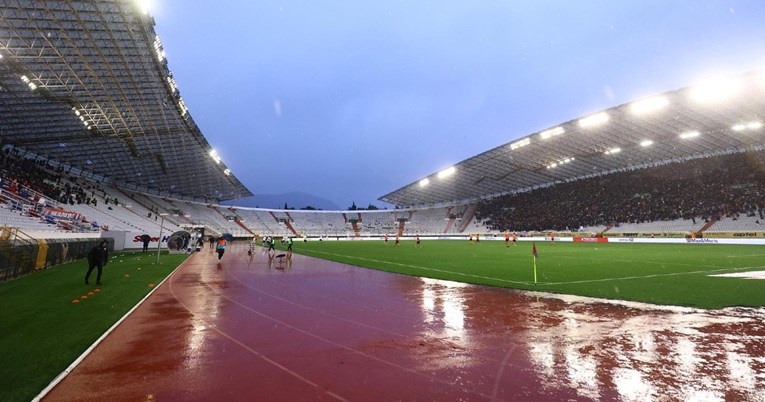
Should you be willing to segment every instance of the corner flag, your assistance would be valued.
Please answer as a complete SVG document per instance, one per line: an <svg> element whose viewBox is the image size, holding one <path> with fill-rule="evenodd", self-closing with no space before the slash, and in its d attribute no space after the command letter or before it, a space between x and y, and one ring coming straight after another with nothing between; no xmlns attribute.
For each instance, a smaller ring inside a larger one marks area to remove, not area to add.
<svg viewBox="0 0 765 402"><path fill-rule="evenodd" d="M533 263L534 283L536 286L537 282L537 277L536 260L539 256L534 242L532 244Z"/></svg>

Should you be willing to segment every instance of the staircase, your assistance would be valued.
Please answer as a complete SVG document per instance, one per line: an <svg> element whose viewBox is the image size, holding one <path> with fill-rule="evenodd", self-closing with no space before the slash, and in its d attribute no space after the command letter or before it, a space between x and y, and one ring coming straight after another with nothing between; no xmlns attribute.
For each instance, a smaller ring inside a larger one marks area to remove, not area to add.
<svg viewBox="0 0 765 402"><path fill-rule="evenodd" d="M448 221L443 233L448 233L456 221L456 219L454 218L449 218Z"/></svg>
<svg viewBox="0 0 765 402"><path fill-rule="evenodd" d="M269 213L274 219L277 224L279 223L279 220L275 213L273 211L269 211Z"/></svg>
<svg viewBox="0 0 765 402"><path fill-rule="evenodd" d="M700 234L712 227L717 221L716 219L712 219L705 223L705 224L700 230L695 233Z"/></svg>
<svg viewBox="0 0 765 402"><path fill-rule="evenodd" d="M361 229L358 224L358 222L352 221L351 224L354 231L354 234L356 238L361 237Z"/></svg>
<svg viewBox="0 0 765 402"><path fill-rule="evenodd" d="M300 235L295 228L294 228L289 220L288 220L284 222L286 227L297 237L300 237Z"/></svg>
<svg viewBox="0 0 765 402"><path fill-rule="evenodd" d="M463 233L475 216L478 207L476 203L475 205L468 205L463 213L462 221L459 228L459 233Z"/></svg>
<svg viewBox="0 0 765 402"><path fill-rule="evenodd" d="M285 211L285 214L287 217L286 227L297 237L301 237L300 233L292 224L294 221L289 212Z"/></svg>
<svg viewBox="0 0 765 402"><path fill-rule="evenodd" d="M247 227L238 219L236 219L235 222L236 224L247 232L251 235L255 235L255 233Z"/></svg>
<svg viewBox="0 0 765 402"><path fill-rule="evenodd" d="M601 232L596 235L596 237L604 237L606 232L607 232L614 227L615 227L615 223L613 222L612 222Z"/></svg>

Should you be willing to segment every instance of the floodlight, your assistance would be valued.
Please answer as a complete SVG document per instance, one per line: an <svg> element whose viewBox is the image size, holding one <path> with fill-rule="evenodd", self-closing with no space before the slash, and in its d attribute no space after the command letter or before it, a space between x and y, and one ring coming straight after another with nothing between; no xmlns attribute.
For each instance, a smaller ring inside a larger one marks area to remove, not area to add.
<svg viewBox="0 0 765 402"><path fill-rule="evenodd" d="M37 87L34 83L30 82L29 81L28 85L31 90L35 90Z"/></svg>
<svg viewBox="0 0 765 402"><path fill-rule="evenodd" d="M228 168L224 170L224 174L227 175L227 176L231 174L230 168L229 170Z"/></svg>
<svg viewBox="0 0 765 402"><path fill-rule="evenodd" d="M608 150L604 152L607 155L611 154L615 154L621 152L621 148L616 147Z"/></svg>
<svg viewBox="0 0 765 402"><path fill-rule="evenodd" d="M735 131L756 130L759 129L763 126L763 123L759 121L754 121L752 122L742 123L734 125L732 128Z"/></svg>
<svg viewBox="0 0 765 402"><path fill-rule="evenodd" d="M445 178L455 173L456 169L454 166L448 168L443 170L437 174L438 178L443 179L441 178Z"/></svg>
<svg viewBox="0 0 765 402"><path fill-rule="evenodd" d="M653 97L639 100L631 104L630 108L633 113L638 114L642 114L654 111L662 108L669 104L669 102L666 97L660 96Z"/></svg>
<svg viewBox="0 0 765 402"><path fill-rule="evenodd" d="M221 159L216 150L215 151L214 149L210 151L209 154L216 163L216 164L220 164L221 160Z"/></svg>
<svg viewBox="0 0 765 402"><path fill-rule="evenodd" d="M564 133L566 131L561 126L550 129L544 131L539 134L542 139L546 139L552 137L552 136L556 136Z"/></svg>
<svg viewBox="0 0 765 402"><path fill-rule="evenodd" d="M608 121L610 116L605 112L599 112L601 113L594 114L579 120L579 126L583 128L595 126L600 125Z"/></svg>
<svg viewBox="0 0 765 402"><path fill-rule="evenodd" d="M717 77L706 80L692 88L690 92L691 99L701 103L708 103L722 101L737 93L741 90L741 82L735 79L726 77Z"/></svg>
<svg viewBox="0 0 765 402"><path fill-rule="evenodd" d="M690 132L686 132L679 135L679 138L684 139L693 138L698 136L701 134L697 131L688 131Z"/></svg>
<svg viewBox="0 0 765 402"><path fill-rule="evenodd" d="M522 147L530 144L530 138L527 137L510 145L511 150L515 150Z"/></svg>
<svg viewBox="0 0 765 402"><path fill-rule="evenodd" d="M25 75L23 75L22 74L21 79L24 83L28 83L30 82L29 78Z"/></svg>
<svg viewBox="0 0 765 402"><path fill-rule="evenodd" d="M149 10L149 0L137 0L138 5L141 11L144 15L148 14Z"/></svg>
<svg viewBox="0 0 765 402"><path fill-rule="evenodd" d="M419 183L420 187L425 186L429 184L429 179L427 178L425 178L421 180L420 179Z"/></svg>
<svg viewBox="0 0 765 402"><path fill-rule="evenodd" d="M652 145L653 143L653 141L651 140L645 140L640 143L640 145L643 147L647 147Z"/></svg>

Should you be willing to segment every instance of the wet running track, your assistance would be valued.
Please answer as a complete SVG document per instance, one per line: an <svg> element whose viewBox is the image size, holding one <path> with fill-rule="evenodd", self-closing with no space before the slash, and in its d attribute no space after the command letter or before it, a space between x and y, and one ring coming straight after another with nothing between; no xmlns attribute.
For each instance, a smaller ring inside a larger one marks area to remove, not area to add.
<svg viewBox="0 0 765 402"><path fill-rule="evenodd" d="M692 400L765 401L765 309L731 309L712 311L612 303L574 297L542 295L399 275L294 255L291 261L270 258L261 252L249 258L244 244L233 244L220 264L208 249L194 255L45 397L44 401L249 401L258 400L281 401L428 401L590 401L685 401Z"/></svg>

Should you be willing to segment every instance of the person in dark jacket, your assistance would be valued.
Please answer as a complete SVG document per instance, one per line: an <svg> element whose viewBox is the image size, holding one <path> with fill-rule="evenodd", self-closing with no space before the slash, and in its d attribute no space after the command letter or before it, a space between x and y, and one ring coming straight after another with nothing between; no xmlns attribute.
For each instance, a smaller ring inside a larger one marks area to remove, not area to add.
<svg viewBox="0 0 765 402"><path fill-rule="evenodd" d="M100 285L102 283L100 281L102 274L103 267L106 265L108 258L108 251L107 242L108 241L104 240L97 246L92 249L89 253L87 259L88 259L89 267L85 279L85 283L88 284L89 282L89 277L94 268L98 268L97 279L96 284Z"/></svg>

